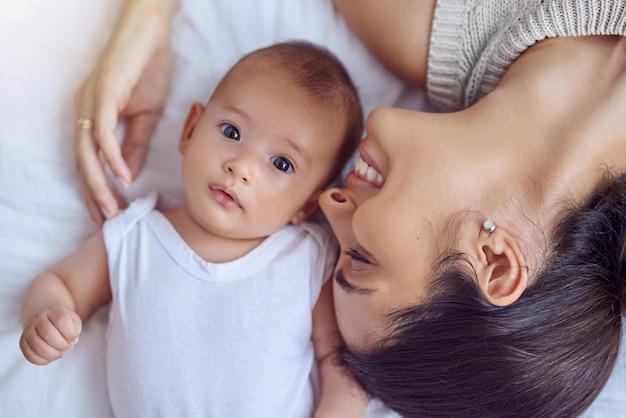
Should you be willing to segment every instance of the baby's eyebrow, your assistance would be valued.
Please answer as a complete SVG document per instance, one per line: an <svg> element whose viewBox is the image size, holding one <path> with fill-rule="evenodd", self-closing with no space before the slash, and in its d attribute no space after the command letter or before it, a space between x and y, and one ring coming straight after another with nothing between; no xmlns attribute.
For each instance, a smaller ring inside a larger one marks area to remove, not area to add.
<svg viewBox="0 0 626 418"><path fill-rule="evenodd" d="M344 290L349 293L358 294L368 295L375 291L373 289L363 288L357 287L348 282L345 278L344 271L340 268L341 269L337 269L335 276L335 282Z"/></svg>
<svg viewBox="0 0 626 418"><path fill-rule="evenodd" d="M306 164L310 165L311 163L311 158L309 154L295 141L292 138L288 137L283 137L284 141L304 160Z"/></svg>
<svg viewBox="0 0 626 418"><path fill-rule="evenodd" d="M248 120L250 119L249 115L240 109L236 107L232 106L222 106L222 107L224 110L238 114L239 116Z"/></svg>

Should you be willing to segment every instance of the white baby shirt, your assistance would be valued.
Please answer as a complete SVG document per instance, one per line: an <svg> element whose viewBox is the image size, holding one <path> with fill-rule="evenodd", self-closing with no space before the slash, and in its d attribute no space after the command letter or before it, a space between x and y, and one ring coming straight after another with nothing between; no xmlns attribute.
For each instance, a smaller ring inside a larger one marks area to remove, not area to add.
<svg viewBox="0 0 626 418"><path fill-rule="evenodd" d="M164 216L154 209L157 195L135 201L126 211L106 223L103 230L108 255L113 299L107 341L107 377L110 400L116 417L310 417L314 409L316 389L311 377L315 374L314 352L311 340L312 312L324 280L332 274L337 248L333 236L320 225L308 223L300 226L289 225L269 237L250 253L232 262L214 264L204 261L191 250Z"/></svg>

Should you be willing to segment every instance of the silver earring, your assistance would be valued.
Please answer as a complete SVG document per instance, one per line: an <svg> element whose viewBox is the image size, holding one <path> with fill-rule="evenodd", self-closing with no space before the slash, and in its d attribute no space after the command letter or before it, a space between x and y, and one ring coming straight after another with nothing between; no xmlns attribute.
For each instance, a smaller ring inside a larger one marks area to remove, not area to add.
<svg viewBox="0 0 626 418"><path fill-rule="evenodd" d="M496 226L495 222L489 219L487 219L483 224L483 230L488 233L495 231L496 227Z"/></svg>

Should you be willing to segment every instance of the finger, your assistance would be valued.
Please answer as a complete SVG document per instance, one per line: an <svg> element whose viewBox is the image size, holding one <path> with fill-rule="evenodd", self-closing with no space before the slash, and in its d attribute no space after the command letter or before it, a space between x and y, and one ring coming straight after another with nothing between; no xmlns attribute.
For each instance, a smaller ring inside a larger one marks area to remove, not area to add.
<svg viewBox="0 0 626 418"><path fill-rule="evenodd" d="M114 101L104 96L96 105L95 116L96 125L95 123L94 136L96 141L105 158L106 163L108 164L115 175L125 187L128 187L132 181L133 177L130 169L122 156L121 150L114 133L118 120L118 113L117 108L113 105Z"/></svg>
<svg viewBox="0 0 626 418"><path fill-rule="evenodd" d="M74 312L68 309L65 308L49 312L47 316L49 320L58 332L57 334L52 334L56 341L51 341L47 340L48 343L59 350L65 350L71 348L78 340L78 338L82 329L82 323L79 316ZM58 340L57 335L63 338L63 341Z"/></svg>
<svg viewBox="0 0 626 418"><path fill-rule="evenodd" d="M112 191L114 195L118 205L118 211L127 207L128 207L128 203L126 199L117 189L113 188Z"/></svg>
<svg viewBox="0 0 626 418"><path fill-rule="evenodd" d="M118 210L118 205L111 188L102 165L98 157L98 150L92 138L90 130L81 129L77 133L76 151L77 153L78 169L85 185L84 189L88 208L93 200L97 206L99 210L105 218L109 218L115 215ZM90 209L90 214L92 213L92 209Z"/></svg>
<svg viewBox="0 0 626 418"><path fill-rule="evenodd" d="M89 213L91 218L99 229L102 228L105 218L99 206L93 198L89 191L87 186L82 176L78 176L80 177L80 183L81 191Z"/></svg>
<svg viewBox="0 0 626 418"><path fill-rule="evenodd" d="M122 147L122 154L133 174L135 179L143 167L150 144L150 142L161 113L143 113L128 119L126 134Z"/></svg>
<svg viewBox="0 0 626 418"><path fill-rule="evenodd" d="M64 350L59 350L49 345L39 333L38 327L33 327L31 332L25 333L24 336L25 343L34 360L37 360L36 356L44 359L49 362L61 358L64 354Z"/></svg>
<svg viewBox="0 0 626 418"><path fill-rule="evenodd" d="M73 343L67 340L60 329L52 322L51 314L49 313L43 320L36 323L35 328L36 333L44 344L57 351L62 352L72 347ZM67 326L67 322L61 325L63 326ZM66 333L71 333L71 331L65 330Z"/></svg>
<svg viewBox="0 0 626 418"><path fill-rule="evenodd" d="M116 200L112 194L110 184L104 170L104 165L98 160L98 148L94 138L92 129L83 129L79 126L75 132L75 150L81 188L86 205L90 216L97 226L101 227L105 219L115 215L117 211ZM94 81L94 76L92 73L83 83L74 96L74 106L77 117L92 117L93 113Z"/></svg>
<svg viewBox="0 0 626 418"><path fill-rule="evenodd" d="M48 359L41 356L35 352L28 340L28 338L24 332L21 337L19 343L20 348L25 358L30 362L36 365L46 365L53 361L52 359Z"/></svg>
<svg viewBox="0 0 626 418"><path fill-rule="evenodd" d="M123 208L127 208L127 202L123 195L119 191L113 184L109 176L106 176L108 187L111 191L118 205L118 211ZM101 164L103 167L106 163L105 157L103 156L102 152L99 152L98 155Z"/></svg>

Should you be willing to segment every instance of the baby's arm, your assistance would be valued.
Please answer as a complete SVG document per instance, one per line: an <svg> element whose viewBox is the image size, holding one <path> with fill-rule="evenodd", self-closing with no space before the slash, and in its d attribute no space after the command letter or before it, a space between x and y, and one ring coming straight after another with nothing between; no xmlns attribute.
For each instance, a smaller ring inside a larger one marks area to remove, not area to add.
<svg viewBox="0 0 626 418"><path fill-rule="evenodd" d="M20 341L20 347L27 360L38 365L45 365L64 356L67 351L75 345L82 329L82 321L86 320L98 307L111 299L111 293L108 276L107 256L102 231L93 236L79 249L36 277L30 285L22 305L21 316L24 329Z"/></svg>
<svg viewBox="0 0 626 418"><path fill-rule="evenodd" d="M366 393L354 379L348 370L340 366L336 357L337 349L342 343L342 338L336 322L332 294L332 281L329 280L323 287L318 301L313 311L313 332L312 338L317 360L320 366L321 382L321 397L319 406L315 414L315 418L327 418L334 417L349 418L353 417L358 418L363 417L369 401L369 397Z"/></svg>

